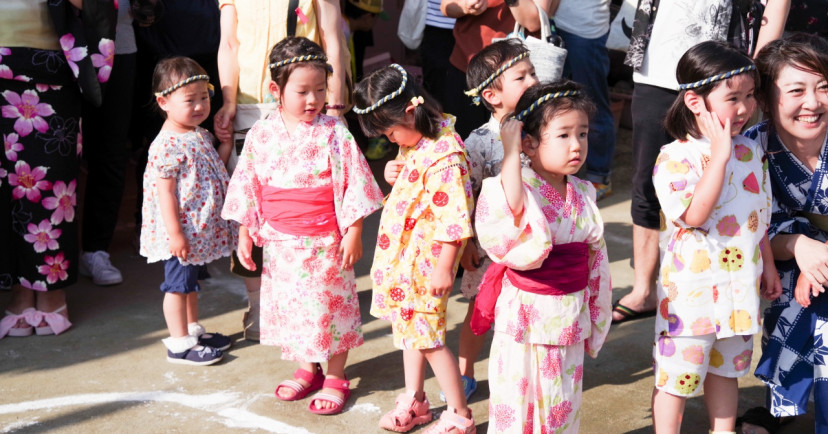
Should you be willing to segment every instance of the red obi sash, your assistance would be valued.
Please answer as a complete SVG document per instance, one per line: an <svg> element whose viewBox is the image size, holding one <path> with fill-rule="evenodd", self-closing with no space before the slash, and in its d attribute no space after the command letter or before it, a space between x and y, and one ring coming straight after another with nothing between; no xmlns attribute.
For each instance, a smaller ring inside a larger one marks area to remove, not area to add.
<svg viewBox="0 0 828 434"><path fill-rule="evenodd" d="M494 320L494 312L496 303L502 289L503 275L508 276L511 283L520 290L543 295L565 295L582 290L588 285L589 270L588 266L589 254L588 244L583 242L574 242L555 246L539 268L531 270L514 270L500 264L491 264L484 276L479 288L479 292L475 299L474 310L470 325L473 332L478 335L484 334L491 328L491 324Z"/></svg>
<svg viewBox="0 0 828 434"><path fill-rule="evenodd" d="M262 211L267 222L277 231L293 235L304 236L318 235L338 230L338 226L335 211L333 190L331 186L286 189L269 186L265 186L262 191Z"/></svg>

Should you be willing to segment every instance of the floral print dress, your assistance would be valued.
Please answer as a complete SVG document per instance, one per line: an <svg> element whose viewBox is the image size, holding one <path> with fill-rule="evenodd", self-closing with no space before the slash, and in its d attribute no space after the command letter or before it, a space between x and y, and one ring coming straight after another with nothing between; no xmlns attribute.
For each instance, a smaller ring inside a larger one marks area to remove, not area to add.
<svg viewBox="0 0 828 434"><path fill-rule="evenodd" d="M282 347L282 359L303 362L325 362L335 355L360 346L363 342L360 314L354 271L341 269L341 257L338 252L342 237L350 225L381 207L383 195L375 181L368 165L347 128L335 118L320 114L310 123L300 122L292 134L287 131L279 110L266 119L257 121L246 136L244 148L232 177L222 217L234 220L247 227L256 245L263 246L264 261L261 291L260 337L262 344ZM262 190L266 186L288 189L330 186L333 190L338 229L322 235L304 236L281 233L268 224L262 212Z"/></svg>
<svg viewBox="0 0 828 434"><path fill-rule="evenodd" d="M718 339L739 335L752 335L760 330L759 281L763 270L760 243L769 226L771 207L771 191L764 151L757 143L740 135L733 137L732 155L726 166L725 181L719 200L705 224L692 228L680 220L693 198L694 190L710 160L710 142L705 138L674 142L663 147L654 167L653 182L666 222L660 237L661 273L658 282L659 313L656 320L656 336L695 336L715 334Z"/></svg>
<svg viewBox="0 0 828 434"><path fill-rule="evenodd" d="M373 280L373 298L370 312L373 316L391 321L395 347L402 349L420 349L439 348L445 344L447 294L440 298L432 297L428 291L431 274L441 253L442 242L455 242L464 244L464 240L472 236L471 217L473 205L468 163L462 143L453 128L454 117L446 114L441 123L441 132L437 140L424 138L414 147L401 147L398 159L406 163L399 175L387 200L382 214L371 275ZM456 271L461 256L457 254L452 273Z"/></svg>
<svg viewBox="0 0 828 434"><path fill-rule="evenodd" d="M525 194L524 213L517 222L509 207L498 176L484 180L476 211L475 222L480 243L493 261L517 270L537 269L557 244L585 242L589 245L588 284L583 290L561 296L536 294L519 290L505 277L495 309L494 335L489 363L490 399L489 410L491 422L496 432L516 433L533 432L579 432L584 352L595 358L604 343L611 321L611 286L607 253L603 235L603 224L595 199L595 189L591 184L569 175L564 198L531 168L523 167L522 175Z"/></svg>

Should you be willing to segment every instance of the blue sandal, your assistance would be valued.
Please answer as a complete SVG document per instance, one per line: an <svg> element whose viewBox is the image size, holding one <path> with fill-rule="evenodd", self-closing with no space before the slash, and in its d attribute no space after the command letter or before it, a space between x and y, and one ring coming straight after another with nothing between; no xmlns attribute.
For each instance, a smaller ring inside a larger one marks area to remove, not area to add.
<svg viewBox="0 0 828 434"><path fill-rule="evenodd" d="M467 404L473 394L477 391L477 381L473 378L465 376L461 376L464 392L466 398ZM439 397L442 402L447 402L443 391L441 390Z"/></svg>

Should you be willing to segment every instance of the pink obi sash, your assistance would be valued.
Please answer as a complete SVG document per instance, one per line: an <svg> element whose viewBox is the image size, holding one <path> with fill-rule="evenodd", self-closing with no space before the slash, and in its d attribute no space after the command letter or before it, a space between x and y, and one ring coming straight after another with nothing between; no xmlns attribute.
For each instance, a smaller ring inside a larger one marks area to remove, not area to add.
<svg viewBox="0 0 828 434"><path fill-rule="evenodd" d="M277 231L293 235L304 236L318 235L334 231L338 231L338 227L335 210L333 190L331 186L286 189L269 186L265 186L262 191L262 211L267 222Z"/></svg>
<svg viewBox="0 0 828 434"><path fill-rule="evenodd" d="M502 289L503 275L508 276L511 283L520 290L543 295L565 295L582 290L588 285L589 270L588 266L589 254L588 244L583 242L574 242L555 246L539 268L531 270L514 270L500 264L491 264L484 276L479 288L479 292L475 299L474 310L470 325L473 332L478 335L484 334L491 328L491 324L494 320L494 312L496 303Z"/></svg>

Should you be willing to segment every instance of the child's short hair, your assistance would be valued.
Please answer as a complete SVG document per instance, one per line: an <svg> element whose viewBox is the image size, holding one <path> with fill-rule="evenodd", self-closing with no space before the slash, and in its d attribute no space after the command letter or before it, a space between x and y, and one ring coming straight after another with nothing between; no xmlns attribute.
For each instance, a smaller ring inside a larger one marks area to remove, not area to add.
<svg viewBox="0 0 828 434"><path fill-rule="evenodd" d="M165 90L190 77L207 74L205 70L195 61L187 57L179 56L164 59L158 62L154 70L152 80L152 90L154 94ZM166 113L159 109L159 112L166 117Z"/></svg>
<svg viewBox="0 0 828 434"><path fill-rule="evenodd" d="M407 106L411 103L412 98L423 97L423 102L414 107L415 123L415 129L425 137L436 140L440 132L440 122L442 118L442 110L440 104L422 88L411 75L406 72L405 86L401 89L404 80L403 73L396 68L404 69L398 65L390 65L373 72L358 83L355 89L355 109L365 109L371 107L380 100L399 90L400 94L379 105L375 108L358 116L360 126L367 137L378 137L390 128L403 123Z"/></svg>
<svg viewBox="0 0 828 434"><path fill-rule="evenodd" d="M782 69L787 66L818 75L828 80L828 41L818 36L804 33L796 32L781 39L775 40L766 45L758 54L755 61L761 80L756 92L756 97L760 105L769 117L771 116L770 107L774 86Z"/></svg>
<svg viewBox="0 0 828 434"><path fill-rule="evenodd" d="M509 38L504 40L494 43L484 48L480 51L470 60L466 74L466 84L469 89L475 89L501 67L511 60L528 51L527 47L519 40L515 38ZM491 82L487 87L497 90L502 90L502 74ZM480 101L490 112L495 109L480 95ZM478 95L482 93L483 89L479 89Z"/></svg>
<svg viewBox="0 0 828 434"><path fill-rule="evenodd" d="M724 43L716 41L705 41L690 48L680 59L677 66L676 75L677 81L681 84L692 83L744 67L750 67L754 64L748 55ZM697 139L701 137L695 116L684 102L684 94L690 90L703 98L707 97L713 90L723 83L729 87L732 77L719 80L713 80L705 84L685 90L681 90L667 113L664 123L665 131L677 140L684 140L688 134ZM756 85L759 86L759 76L756 70L749 70L741 74L752 77Z"/></svg>
<svg viewBox="0 0 828 434"><path fill-rule="evenodd" d="M327 58L324 51L319 45L304 37L287 37L274 45L269 55L269 66L272 81L279 87L279 92L283 93L284 87L293 71L299 67L313 67L325 72L326 74L330 72L330 66L327 62ZM304 56L309 56L310 59L302 59ZM303 60L291 62L289 61L298 59Z"/></svg>
<svg viewBox="0 0 828 434"><path fill-rule="evenodd" d="M551 98L532 109L523 117L523 131L540 142L543 128L555 117L563 113L571 111L581 111L591 118L597 108L587 95L581 85L568 79L556 82L538 83L528 88L521 97L516 106L516 113L520 113L527 109L545 96L570 92L569 95Z"/></svg>

